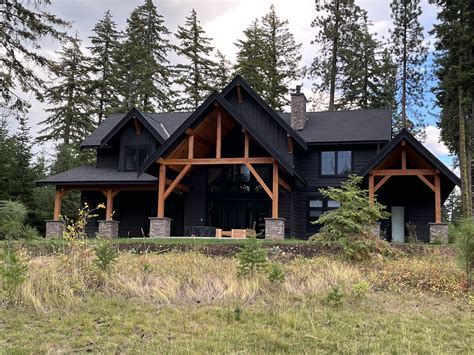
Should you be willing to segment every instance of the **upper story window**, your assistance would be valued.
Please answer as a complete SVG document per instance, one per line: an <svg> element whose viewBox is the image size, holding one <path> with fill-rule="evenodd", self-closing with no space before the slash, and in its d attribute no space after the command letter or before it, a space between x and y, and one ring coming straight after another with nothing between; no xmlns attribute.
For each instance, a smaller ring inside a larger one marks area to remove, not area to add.
<svg viewBox="0 0 474 355"><path fill-rule="evenodd" d="M147 158L149 157L150 153L150 146L125 146L125 158L124 171L137 171L140 165L142 165Z"/></svg>
<svg viewBox="0 0 474 355"><path fill-rule="evenodd" d="M322 151L321 154L321 175L330 176L345 175L349 174L352 170L352 151Z"/></svg>

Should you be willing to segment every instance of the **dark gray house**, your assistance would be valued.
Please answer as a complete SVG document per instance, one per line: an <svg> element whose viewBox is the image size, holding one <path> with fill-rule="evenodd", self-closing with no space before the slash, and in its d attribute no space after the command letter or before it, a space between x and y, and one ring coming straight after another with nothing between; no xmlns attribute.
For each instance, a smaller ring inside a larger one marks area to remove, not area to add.
<svg viewBox="0 0 474 355"><path fill-rule="evenodd" d="M88 232L106 235L123 236L216 235L216 228L226 230L250 228L271 238L287 236L305 238L315 233L318 227L312 224L324 211L338 208L338 202L321 198L318 188L338 185L351 173L362 175L371 199L375 198L388 207L391 217L380 225L388 240L404 242L406 223L416 224L418 236L425 241L447 230L441 219L441 206L459 180L456 176L407 131L403 131L392 139L390 110L359 110L328 112L306 112L306 97L297 89L291 96L291 113L277 113L264 102L239 75L221 93L215 92L194 112L145 113L133 108L130 112L110 115L80 146L84 149L95 149L97 153L96 165L79 167L39 181L38 185L56 185L54 220L47 222L47 235L61 233L60 211L62 195L72 189L82 191L82 200L90 205L105 203L107 208L100 220L89 223Z"/></svg>

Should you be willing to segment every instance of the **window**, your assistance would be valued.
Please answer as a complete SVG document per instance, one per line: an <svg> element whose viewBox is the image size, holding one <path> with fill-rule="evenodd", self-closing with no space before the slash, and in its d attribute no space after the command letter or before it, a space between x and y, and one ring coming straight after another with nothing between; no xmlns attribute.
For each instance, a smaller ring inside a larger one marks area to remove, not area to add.
<svg viewBox="0 0 474 355"><path fill-rule="evenodd" d="M345 175L349 174L352 170L352 151L322 151L321 154L321 175L331 176L341 175Z"/></svg>
<svg viewBox="0 0 474 355"><path fill-rule="evenodd" d="M139 166L143 164L144 161L148 158L150 150L148 146L125 146L125 169L123 170L130 171L137 171Z"/></svg>
<svg viewBox="0 0 474 355"><path fill-rule="evenodd" d="M336 209L340 207L340 203L337 201L321 198L311 198L309 201L309 224L308 226L310 231L314 231L319 229L319 226L311 223L317 220L324 212Z"/></svg>

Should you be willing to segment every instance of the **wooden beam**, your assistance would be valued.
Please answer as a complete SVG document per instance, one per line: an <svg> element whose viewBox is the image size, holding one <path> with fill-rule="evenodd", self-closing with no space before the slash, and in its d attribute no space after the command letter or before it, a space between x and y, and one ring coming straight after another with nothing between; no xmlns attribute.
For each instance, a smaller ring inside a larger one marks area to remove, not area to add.
<svg viewBox="0 0 474 355"><path fill-rule="evenodd" d="M249 135L247 131L245 129L244 132L244 157L247 158L249 157Z"/></svg>
<svg viewBox="0 0 474 355"><path fill-rule="evenodd" d="M381 169L379 170L372 170L371 173L375 176L388 176L386 175L395 176L407 176L428 175L435 175L435 170L431 169L408 169L404 170L400 169Z"/></svg>
<svg viewBox="0 0 474 355"><path fill-rule="evenodd" d="M427 186L435 192L436 191L435 187L425 176L421 175L417 175Z"/></svg>
<svg viewBox="0 0 474 355"><path fill-rule="evenodd" d="M278 165L275 161L273 164L273 186L272 191L273 189L272 208L272 218L278 218L279 213L278 215L279 193L279 172Z"/></svg>
<svg viewBox="0 0 474 355"><path fill-rule="evenodd" d="M218 108L217 115L217 119L216 130L217 128L216 137L216 157L217 159L221 158L222 140L222 114L220 108Z"/></svg>
<svg viewBox="0 0 474 355"><path fill-rule="evenodd" d="M374 203L374 195L375 191L374 186L374 175L370 174L369 177L369 202L372 206Z"/></svg>
<svg viewBox="0 0 474 355"><path fill-rule="evenodd" d="M56 189L55 196L54 205L53 220L58 222L60 217L62 204L62 199L64 195L67 191L66 189Z"/></svg>
<svg viewBox="0 0 474 355"><path fill-rule="evenodd" d="M391 177L389 174L388 176L384 176L375 186L374 189L374 193L380 188L381 188L384 183Z"/></svg>
<svg viewBox="0 0 474 355"><path fill-rule="evenodd" d="M407 169L406 166L407 166L406 163L406 150L404 147L401 152L401 160L402 170L406 170Z"/></svg>
<svg viewBox="0 0 474 355"><path fill-rule="evenodd" d="M262 187L271 199L273 199L273 194L272 192L258 173L253 167L250 163L244 163Z"/></svg>
<svg viewBox="0 0 474 355"><path fill-rule="evenodd" d="M166 191L164 193L164 200L168 199L167 198L177 186L191 168L192 166L191 164L187 164L174 180L170 185Z"/></svg>
<svg viewBox="0 0 474 355"><path fill-rule="evenodd" d="M196 165L235 165L248 163L255 164L273 164L275 160L270 157L250 157L248 158L205 158L183 159L167 159L159 158L157 162L163 165L168 165L166 166L175 165L189 165L187 164Z"/></svg>
<svg viewBox="0 0 474 355"><path fill-rule="evenodd" d="M185 185L181 183L178 183L176 186L176 188L184 192L188 192L190 191L189 186ZM166 185L169 186L174 181L166 177Z"/></svg>
<svg viewBox="0 0 474 355"><path fill-rule="evenodd" d="M292 188L291 187L285 180L280 177L279 180L279 185L280 185L286 190L289 192L292 192Z"/></svg>
<svg viewBox="0 0 474 355"><path fill-rule="evenodd" d="M138 117L134 117L134 121L135 133L136 135L140 135L141 131L141 127L139 122L137 118Z"/></svg>
<svg viewBox="0 0 474 355"><path fill-rule="evenodd" d="M194 155L194 137L193 135L189 135L188 138L188 159L193 159Z"/></svg>
<svg viewBox="0 0 474 355"><path fill-rule="evenodd" d="M242 104L243 100L242 99L241 87L239 83L238 82L236 86L237 90L237 95L238 103L241 104Z"/></svg>
<svg viewBox="0 0 474 355"><path fill-rule="evenodd" d="M198 133L192 129L191 128L187 128L189 129L186 129L186 134L194 136L195 140L201 143L210 147L213 147L215 144L215 142L210 141L210 140L203 136Z"/></svg>
<svg viewBox="0 0 474 355"><path fill-rule="evenodd" d="M436 173L435 178L435 223L441 223L442 218L441 215L441 208L442 210L441 201L441 192L440 177L439 173Z"/></svg>
<svg viewBox="0 0 474 355"><path fill-rule="evenodd" d="M106 196L107 200L106 205L106 221L111 221L113 217L113 190L111 189L107 189L106 192Z"/></svg>
<svg viewBox="0 0 474 355"><path fill-rule="evenodd" d="M293 154L293 141L292 137L288 136L290 137L287 137L288 146L288 150L289 154Z"/></svg>
<svg viewBox="0 0 474 355"><path fill-rule="evenodd" d="M158 192L158 202L157 217L162 218L164 217L164 210L165 204L164 206L165 201L164 196L165 189L166 175L166 165L160 163L159 170Z"/></svg>

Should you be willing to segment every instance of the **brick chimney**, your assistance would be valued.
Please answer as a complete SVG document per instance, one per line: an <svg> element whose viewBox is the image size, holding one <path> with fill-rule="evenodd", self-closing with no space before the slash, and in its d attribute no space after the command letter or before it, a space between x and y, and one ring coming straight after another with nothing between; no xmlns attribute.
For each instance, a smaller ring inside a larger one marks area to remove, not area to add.
<svg viewBox="0 0 474 355"><path fill-rule="evenodd" d="M306 115L306 106L307 100L305 96L301 91L301 85L296 85L296 91L291 93L291 117L290 121L291 127L295 130L302 130L304 127L307 120Z"/></svg>

